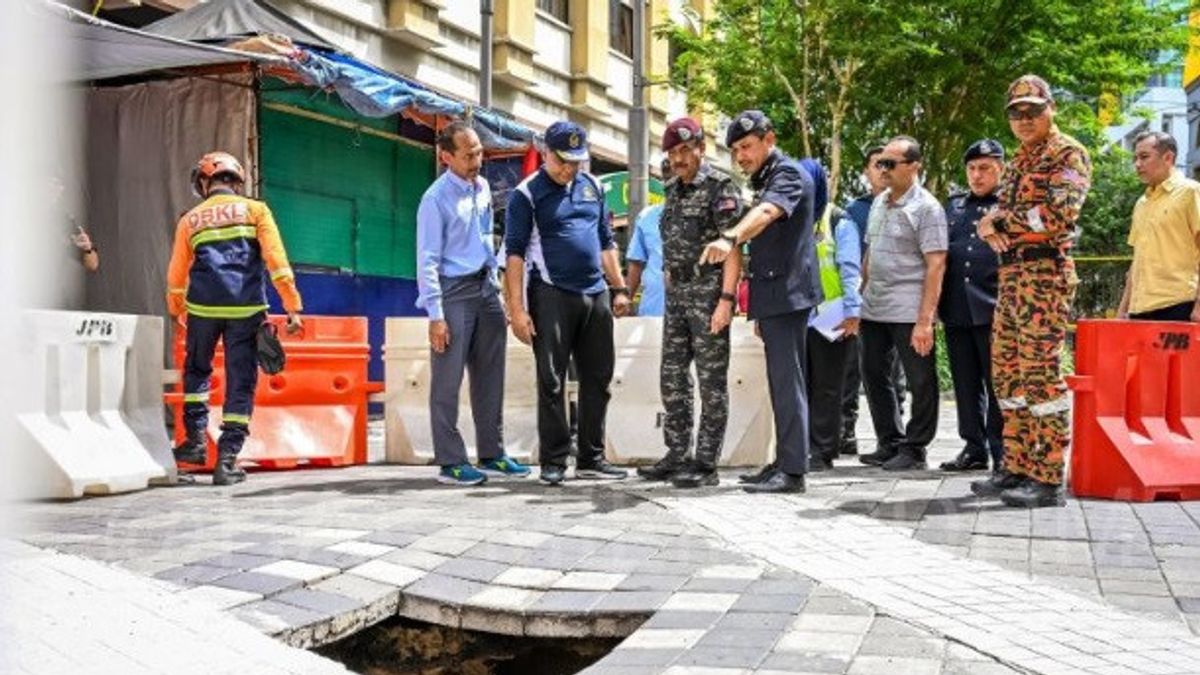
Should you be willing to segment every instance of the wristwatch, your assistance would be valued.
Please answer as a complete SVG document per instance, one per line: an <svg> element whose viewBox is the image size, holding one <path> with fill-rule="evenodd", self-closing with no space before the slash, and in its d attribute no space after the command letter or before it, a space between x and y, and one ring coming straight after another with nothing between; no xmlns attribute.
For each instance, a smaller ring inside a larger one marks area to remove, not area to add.
<svg viewBox="0 0 1200 675"><path fill-rule="evenodd" d="M731 246L737 248L735 247L738 245L737 236L727 231L721 233L721 239L722 239L730 243Z"/></svg>
<svg viewBox="0 0 1200 675"><path fill-rule="evenodd" d="M629 289L623 286L621 287L610 287L609 289L611 294L615 295L619 295L621 294L629 296Z"/></svg>
<svg viewBox="0 0 1200 675"><path fill-rule="evenodd" d="M720 295L720 300L724 301L728 301L735 304L737 299L735 294L733 293L723 291Z"/></svg>

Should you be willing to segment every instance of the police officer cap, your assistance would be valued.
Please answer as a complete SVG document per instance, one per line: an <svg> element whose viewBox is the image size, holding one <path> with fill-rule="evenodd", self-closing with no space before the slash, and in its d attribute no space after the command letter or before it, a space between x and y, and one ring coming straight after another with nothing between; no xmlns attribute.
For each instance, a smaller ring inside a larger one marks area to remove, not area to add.
<svg viewBox="0 0 1200 675"><path fill-rule="evenodd" d="M985 138L972 143L968 148L964 154L963 159L964 164L968 163L973 160L981 158L994 158L1004 162L1005 156L1004 148L998 141L989 138Z"/></svg>
<svg viewBox="0 0 1200 675"><path fill-rule="evenodd" d="M725 144L728 148L744 137L752 133L759 132L765 133L774 129L770 119L762 112L758 110L747 110L738 114L731 122L726 133Z"/></svg>
<svg viewBox="0 0 1200 675"><path fill-rule="evenodd" d="M570 121L558 121L551 125L545 133L545 143L548 149L554 152L563 160L573 162L585 161L590 157L587 147L587 132L579 125Z"/></svg>
<svg viewBox="0 0 1200 675"><path fill-rule="evenodd" d="M664 151L669 151L678 144L703 139L704 133L700 124L690 117L683 117L670 123L664 131L662 139L662 147Z"/></svg>
<svg viewBox="0 0 1200 675"><path fill-rule="evenodd" d="M1022 103L1037 105L1054 104L1054 98L1049 84L1042 78L1036 75L1027 74L1018 78L1011 83L1007 92L1007 109Z"/></svg>

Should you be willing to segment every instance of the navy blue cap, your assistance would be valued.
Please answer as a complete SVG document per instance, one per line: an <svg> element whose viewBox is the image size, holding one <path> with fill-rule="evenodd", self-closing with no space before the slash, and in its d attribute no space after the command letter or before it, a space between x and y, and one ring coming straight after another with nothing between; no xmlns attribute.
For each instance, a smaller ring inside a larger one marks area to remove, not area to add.
<svg viewBox="0 0 1200 675"><path fill-rule="evenodd" d="M729 147L748 134L756 132L766 132L772 130L773 126L769 118L761 111L752 109L744 111L735 116L726 130L725 146Z"/></svg>
<svg viewBox="0 0 1200 675"><path fill-rule="evenodd" d="M963 163L965 164L975 159L982 158L994 158L1004 161L1005 157L1005 152L1003 147L997 140L986 138L972 143L965 152L963 158Z"/></svg>
<svg viewBox="0 0 1200 675"><path fill-rule="evenodd" d="M545 133L545 143L548 149L555 152L562 160L574 162L585 161L590 157L587 147L587 132L579 125L570 121L558 121L551 125Z"/></svg>

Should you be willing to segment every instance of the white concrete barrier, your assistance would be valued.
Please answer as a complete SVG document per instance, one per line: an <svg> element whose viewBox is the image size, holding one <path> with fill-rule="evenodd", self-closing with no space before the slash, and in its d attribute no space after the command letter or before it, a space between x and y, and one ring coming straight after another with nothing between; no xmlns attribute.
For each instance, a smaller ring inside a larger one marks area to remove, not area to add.
<svg viewBox="0 0 1200 675"><path fill-rule="evenodd" d="M662 429L664 409L661 402L659 381L662 347L662 318L629 317L617 319L615 328L616 360L607 420L607 456L609 461L620 464L647 463L659 460L666 452ZM729 372L730 411L720 464L724 466L748 466L765 464L774 458L774 433L762 342L753 333L753 324L736 317L731 328L731 358ZM702 411L697 393L694 408L698 420Z"/></svg>
<svg viewBox="0 0 1200 675"><path fill-rule="evenodd" d="M423 318L388 318L385 329L385 458L388 463L428 464L434 461L429 406L430 382L430 349L428 339L428 321ZM532 350L510 334L507 342L504 414L503 418L506 453L519 461L536 461L537 435L536 410L536 374ZM476 457L475 435L468 394L468 375L460 393L459 427L473 462Z"/></svg>
<svg viewBox="0 0 1200 675"><path fill-rule="evenodd" d="M16 478L18 494L25 498L76 498L88 494L105 494L143 489L153 482L172 482L177 475L164 425L161 382L164 325L160 317L33 310L23 312L20 330L23 353L29 358L27 393L16 413L20 430L17 441L24 474Z"/></svg>

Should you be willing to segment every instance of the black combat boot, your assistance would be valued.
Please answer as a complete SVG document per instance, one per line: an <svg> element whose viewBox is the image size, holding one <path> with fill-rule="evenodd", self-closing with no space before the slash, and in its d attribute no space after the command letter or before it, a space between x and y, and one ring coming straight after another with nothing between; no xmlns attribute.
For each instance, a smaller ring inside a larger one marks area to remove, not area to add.
<svg viewBox="0 0 1200 675"><path fill-rule="evenodd" d="M677 488L695 488L707 486L715 486L719 484L719 476L714 463L697 461L686 469L675 474L670 481Z"/></svg>
<svg viewBox="0 0 1200 675"><path fill-rule="evenodd" d="M186 440L181 444L174 447L172 451L177 464L204 465L207 461L207 439L203 430L188 431Z"/></svg>
<svg viewBox="0 0 1200 675"><path fill-rule="evenodd" d="M218 456L218 461L213 473L213 484L220 486L232 485L246 480L246 472L236 466L236 454L229 454L223 453Z"/></svg>
<svg viewBox="0 0 1200 675"><path fill-rule="evenodd" d="M227 424L222 425L222 434L218 441L218 461L213 473L213 484L222 486L235 484L246 480L246 472L236 466L236 459L241 450L249 429L242 424Z"/></svg>
<svg viewBox="0 0 1200 675"><path fill-rule="evenodd" d="M1046 483L1032 479L1028 479L1021 485L1000 492L1000 499L1005 505L1022 508L1034 508L1066 505L1061 485Z"/></svg>
<svg viewBox="0 0 1200 675"><path fill-rule="evenodd" d="M995 497L1007 490L1018 487L1026 481L1026 477L1022 475L1013 473L1000 469L992 473L988 478L974 481L970 485L971 491L976 495L982 497Z"/></svg>
<svg viewBox="0 0 1200 675"><path fill-rule="evenodd" d="M636 471L637 475L645 480L656 481L669 481L676 474L686 470L688 466L687 458L680 454L670 453L653 465L638 467Z"/></svg>

